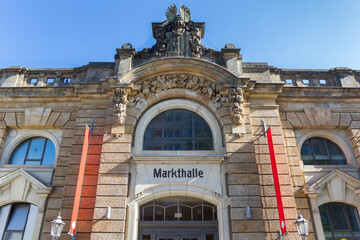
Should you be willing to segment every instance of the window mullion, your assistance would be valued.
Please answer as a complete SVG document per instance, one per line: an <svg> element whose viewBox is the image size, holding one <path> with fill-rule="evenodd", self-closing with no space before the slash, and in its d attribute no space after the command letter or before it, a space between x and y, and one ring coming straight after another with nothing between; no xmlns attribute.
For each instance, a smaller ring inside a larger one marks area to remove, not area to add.
<svg viewBox="0 0 360 240"><path fill-rule="evenodd" d="M23 164L24 166L26 162L28 157L30 146L31 148L32 139L29 139L29 143L27 149L24 160Z"/></svg>
<svg viewBox="0 0 360 240"><path fill-rule="evenodd" d="M329 223L331 231L331 233L334 240L334 231L331 218L328 208L328 205L325 205L325 210Z"/></svg>
<svg viewBox="0 0 360 240"><path fill-rule="evenodd" d="M316 160L313 148L312 141L313 140L309 139L309 143L312 155L315 162L315 164L317 160Z"/></svg>
<svg viewBox="0 0 360 240"><path fill-rule="evenodd" d="M47 140L46 138L45 143L43 147L43 151L42 154L40 161L40 165L42 165L44 157L44 155L48 141L48 138Z"/></svg>
<svg viewBox="0 0 360 240"><path fill-rule="evenodd" d="M345 216L348 226L349 231L350 231L352 236L353 236L353 232L349 217L349 213L348 212L345 204L342 204L343 210L345 212Z"/></svg>
<svg viewBox="0 0 360 240"><path fill-rule="evenodd" d="M24 237L24 235L27 223L29 214L30 212L30 206L32 205L28 204L28 207L26 219L22 233L22 238L21 239L25 238Z"/></svg>
<svg viewBox="0 0 360 240"><path fill-rule="evenodd" d="M328 146L328 142L324 137L323 141L324 140L325 147L327 151L328 156L330 160L330 164L334 163L333 162L332 159Z"/></svg>

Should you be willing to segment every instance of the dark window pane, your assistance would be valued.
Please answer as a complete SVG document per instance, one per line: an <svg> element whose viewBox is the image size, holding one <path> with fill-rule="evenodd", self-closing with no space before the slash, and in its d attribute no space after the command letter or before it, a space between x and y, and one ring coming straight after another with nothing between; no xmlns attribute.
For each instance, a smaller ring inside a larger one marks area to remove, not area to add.
<svg viewBox="0 0 360 240"><path fill-rule="evenodd" d="M27 159L41 159L42 157L45 143L45 139L43 138L32 138L30 142L30 146L28 152Z"/></svg>
<svg viewBox="0 0 360 240"><path fill-rule="evenodd" d="M155 221L164 221L164 208L159 206L155 206Z"/></svg>
<svg viewBox="0 0 360 240"><path fill-rule="evenodd" d="M24 162L26 154L28 148L29 140L27 140L19 145L14 151L11 158L10 163L11 164L17 164L21 165L25 163Z"/></svg>
<svg viewBox="0 0 360 240"><path fill-rule="evenodd" d="M359 225L360 221L359 220L359 216L358 212L356 208L349 205L346 205L346 207L350 222L352 230L355 231L360 231Z"/></svg>
<svg viewBox="0 0 360 240"><path fill-rule="evenodd" d="M176 205L174 206L170 206L165 208L165 220L168 221L177 221L178 219L179 218L175 218L175 213L177 213L177 207Z"/></svg>
<svg viewBox="0 0 360 240"><path fill-rule="evenodd" d="M22 240L22 238L23 232L5 232L3 240Z"/></svg>
<svg viewBox="0 0 360 240"><path fill-rule="evenodd" d="M145 132L144 137L147 138L152 138L153 137L152 132L150 129L147 129Z"/></svg>
<svg viewBox="0 0 360 240"><path fill-rule="evenodd" d="M47 141L43 158L42 163L44 165L52 165L54 164L55 156L55 147L53 143L49 140L47 140Z"/></svg>
<svg viewBox="0 0 360 240"><path fill-rule="evenodd" d="M191 138L193 136L192 131L192 129L183 129L183 136L187 138Z"/></svg>
<svg viewBox="0 0 360 240"><path fill-rule="evenodd" d="M328 214L330 218L330 220L332 224L333 230L348 230L349 228L348 224L347 224L344 208L341 204L330 204L327 206L328 210Z"/></svg>
<svg viewBox="0 0 360 240"><path fill-rule="evenodd" d="M204 214L203 212L204 217L204 221L211 221L215 220L213 218L213 208L208 206L203 206L203 210Z"/></svg>
<svg viewBox="0 0 360 240"><path fill-rule="evenodd" d="M142 235L142 240L151 240L151 235Z"/></svg>
<svg viewBox="0 0 360 240"><path fill-rule="evenodd" d="M329 158L329 156L326 147L325 143L325 139L319 138L313 138L312 140L311 138L311 143L315 159L318 160L328 160Z"/></svg>
<svg viewBox="0 0 360 240"><path fill-rule="evenodd" d="M25 229L25 225L28 213L29 207L29 205L27 204L15 204L13 207L11 214L10 219L7 226L6 230L18 231L22 231Z"/></svg>
<svg viewBox="0 0 360 240"><path fill-rule="evenodd" d="M331 233L331 229L329 221L327 215L325 207L325 205L321 205L319 208L320 215L322 223L325 236L329 236L333 235Z"/></svg>
<svg viewBox="0 0 360 240"><path fill-rule="evenodd" d="M180 205L179 207L181 215L181 218L178 220L183 221L191 221L191 208L187 206L183 205Z"/></svg>
<svg viewBox="0 0 360 240"><path fill-rule="evenodd" d="M196 206L198 207L194 207L193 210L193 221L202 221L202 206Z"/></svg>
<svg viewBox="0 0 360 240"><path fill-rule="evenodd" d="M215 238L213 234L206 234L206 240L215 240Z"/></svg>
<svg viewBox="0 0 360 240"><path fill-rule="evenodd" d="M303 161L306 161L313 160L313 157L309 141L305 141L301 149L301 156Z"/></svg>
<svg viewBox="0 0 360 240"><path fill-rule="evenodd" d="M153 221L153 206L147 206L149 207L144 207L143 210L143 221Z"/></svg>

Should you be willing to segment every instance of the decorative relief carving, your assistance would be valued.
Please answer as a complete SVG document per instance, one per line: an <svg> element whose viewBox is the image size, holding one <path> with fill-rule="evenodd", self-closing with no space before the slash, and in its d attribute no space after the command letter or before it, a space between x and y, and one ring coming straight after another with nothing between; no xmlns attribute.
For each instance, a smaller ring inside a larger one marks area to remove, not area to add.
<svg viewBox="0 0 360 240"><path fill-rule="evenodd" d="M125 123L126 111L126 104L128 103L127 96L127 90L124 88L116 88L114 92L114 96L113 100L114 106L114 110L113 115L114 119L114 123L121 125Z"/></svg>
<svg viewBox="0 0 360 240"><path fill-rule="evenodd" d="M159 75L155 77L145 80L140 83L141 87L139 91L134 95L128 97L129 101L129 106L134 107L139 110L143 108L146 98L160 91L171 89L187 89L195 92L203 96L210 101L212 101L217 109L221 108L223 105L229 101L228 96L221 94L217 88L215 83L202 77L192 75L184 74L168 74L166 75Z"/></svg>
<svg viewBox="0 0 360 240"><path fill-rule="evenodd" d="M243 105L244 101L243 94L243 89L239 87L235 88L232 88L231 91L231 97L230 95L231 101L231 108L233 119L233 123L239 125L243 123L243 110L244 112Z"/></svg>
<svg viewBox="0 0 360 240"><path fill-rule="evenodd" d="M216 108L219 109L223 106L224 103L228 103L228 98L223 95L219 93L213 98L213 102Z"/></svg>
<svg viewBox="0 0 360 240"><path fill-rule="evenodd" d="M216 90L216 84L210 81L205 79L205 78L192 75L180 74L169 74L167 75L161 75L151 78L147 80L142 82L142 90L141 90L145 97L150 94L155 94L156 92L168 89L172 89L179 88L188 89L203 95L210 99L215 96Z"/></svg>
<svg viewBox="0 0 360 240"><path fill-rule="evenodd" d="M134 96L129 96L129 107L134 107L139 110L141 110L143 106L144 102L145 104L145 99L142 93L139 93Z"/></svg>

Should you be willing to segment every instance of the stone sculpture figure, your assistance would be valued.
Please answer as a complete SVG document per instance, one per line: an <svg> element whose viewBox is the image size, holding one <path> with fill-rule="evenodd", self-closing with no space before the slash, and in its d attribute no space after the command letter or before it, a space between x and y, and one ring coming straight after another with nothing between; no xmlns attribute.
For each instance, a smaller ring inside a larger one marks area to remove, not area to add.
<svg viewBox="0 0 360 240"><path fill-rule="evenodd" d="M208 57L214 56L219 53L211 49L207 48L201 43L201 39L203 36L204 24L191 21L191 14L190 9L185 6L180 5L179 12L175 4L173 4L167 9L166 14L167 21L160 23L153 23L154 38L156 39L156 44L151 48L146 48L135 55L142 59L146 58L161 57L182 56L200 58L205 56Z"/></svg>

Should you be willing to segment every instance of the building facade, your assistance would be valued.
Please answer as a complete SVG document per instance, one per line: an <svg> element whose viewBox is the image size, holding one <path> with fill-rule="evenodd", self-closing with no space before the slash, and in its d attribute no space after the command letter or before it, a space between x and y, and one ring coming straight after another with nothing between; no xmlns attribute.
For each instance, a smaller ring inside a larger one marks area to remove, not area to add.
<svg viewBox="0 0 360 240"><path fill-rule="evenodd" d="M280 226L267 138L264 131L264 123L271 128L287 229L286 239L301 239L294 224L299 211L309 222L309 239L360 239L360 182L359 175L360 153L360 71L343 68L323 70L280 69L264 63L243 62L240 50L230 43L218 51L207 48L201 43L204 33L205 23L192 21L189 8L170 6L166 14L167 21L151 24L156 44L150 48L137 51L128 43L117 49L114 62L93 62L77 68L55 69L29 69L21 66L0 69L0 239L50 239L50 221L55 219L59 212L66 224L60 239L72 239L67 233L70 226L86 125L93 123L77 224L77 239L164 240L215 240L278 239Z"/></svg>

